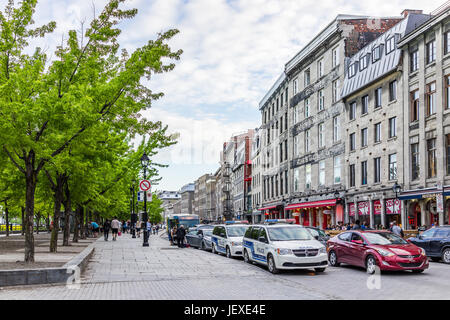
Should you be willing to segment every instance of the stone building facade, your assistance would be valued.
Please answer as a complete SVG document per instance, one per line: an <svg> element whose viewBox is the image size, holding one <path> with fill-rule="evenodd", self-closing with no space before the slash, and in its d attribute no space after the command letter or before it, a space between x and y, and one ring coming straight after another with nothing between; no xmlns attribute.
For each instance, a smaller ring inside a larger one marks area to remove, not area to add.
<svg viewBox="0 0 450 320"><path fill-rule="evenodd" d="M194 200L195 184L193 183L189 183L184 186L180 189L179 193L181 196L181 213L186 214L193 214L193 204Z"/></svg>
<svg viewBox="0 0 450 320"><path fill-rule="evenodd" d="M255 133L253 138L250 159L251 157L251 164L252 168L251 175L252 179L251 184L251 189L250 193L251 199L251 205L249 209L252 213L252 217L251 220L255 223L261 222L264 220L264 216L260 210L262 203L262 176L261 169L262 165L261 158L261 141L262 143L261 134L262 130L258 128L259 129L255 129Z"/></svg>

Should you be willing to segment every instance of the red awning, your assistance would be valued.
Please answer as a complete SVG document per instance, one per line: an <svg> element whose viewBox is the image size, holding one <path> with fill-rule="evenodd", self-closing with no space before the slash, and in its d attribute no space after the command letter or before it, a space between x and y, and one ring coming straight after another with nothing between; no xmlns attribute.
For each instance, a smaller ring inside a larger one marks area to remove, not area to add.
<svg viewBox="0 0 450 320"><path fill-rule="evenodd" d="M291 210L305 208L323 207L330 206L335 206L337 201L336 199L331 199L329 200L325 200L312 202L308 202L295 204L288 205L285 209L286 210Z"/></svg>
<svg viewBox="0 0 450 320"><path fill-rule="evenodd" d="M258 209L259 211L263 211L277 208L277 206L270 206L272 207L267 207Z"/></svg>

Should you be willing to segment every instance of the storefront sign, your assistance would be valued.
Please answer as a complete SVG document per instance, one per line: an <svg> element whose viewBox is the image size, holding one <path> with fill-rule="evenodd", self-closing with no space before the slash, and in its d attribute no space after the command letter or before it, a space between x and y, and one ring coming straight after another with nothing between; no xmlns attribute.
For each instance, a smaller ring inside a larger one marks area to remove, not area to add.
<svg viewBox="0 0 450 320"><path fill-rule="evenodd" d="M401 212L401 201L397 199L389 199L387 200L386 201L386 214L400 214Z"/></svg>
<svg viewBox="0 0 450 320"><path fill-rule="evenodd" d="M370 215L370 203L369 201L365 201L363 202L359 202L358 205L358 214L361 215Z"/></svg>
<svg viewBox="0 0 450 320"><path fill-rule="evenodd" d="M355 214L355 208L354 203L350 203L349 206L349 216L354 216Z"/></svg>
<svg viewBox="0 0 450 320"><path fill-rule="evenodd" d="M377 215L381 215L382 209L382 205L380 200L376 200L375 202L374 200L374 214Z"/></svg>

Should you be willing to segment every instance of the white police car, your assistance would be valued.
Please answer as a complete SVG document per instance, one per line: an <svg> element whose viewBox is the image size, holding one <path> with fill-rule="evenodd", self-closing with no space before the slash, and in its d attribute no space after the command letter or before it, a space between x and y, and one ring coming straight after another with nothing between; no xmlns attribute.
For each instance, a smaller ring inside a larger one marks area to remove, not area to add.
<svg viewBox="0 0 450 320"><path fill-rule="evenodd" d="M218 225L214 227L211 237L211 247L212 253L218 253L225 254L229 258L236 256L242 256L242 240L245 233L248 227L248 221L228 221L223 225Z"/></svg>
<svg viewBox="0 0 450 320"><path fill-rule="evenodd" d="M254 225L248 228L243 238L244 252L244 261L248 263L256 262L267 266L270 272L276 274L281 269L308 269L313 268L317 272L324 272L329 263L325 246L315 239L304 227L298 225L290 224L296 221L293 219L269 219L262 225Z"/></svg>

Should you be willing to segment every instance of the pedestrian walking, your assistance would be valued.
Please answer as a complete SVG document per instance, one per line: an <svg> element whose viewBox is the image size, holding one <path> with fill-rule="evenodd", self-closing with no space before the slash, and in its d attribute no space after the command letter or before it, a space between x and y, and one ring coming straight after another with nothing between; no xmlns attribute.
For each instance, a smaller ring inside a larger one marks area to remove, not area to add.
<svg viewBox="0 0 450 320"><path fill-rule="evenodd" d="M108 241L109 233L110 227L111 229L111 224L109 220L107 219L106 219L103 225L104 239L106 241Z"/></svg>
<svg viewBox="0 0 450 320"><path fill-rule="evenodd" d="M404 237L404 233L401 227L396 224L398 223L394 221L393 223L392 232L397 235L402 237L402 238Z"/></svg>
<svg viewBox="0 0 450 320"><path fill-rule="evenodd" d="M178 245L179 248L184 248L184 240L186 233L186 232L183 225L182 226L181 224L176 233Z"/></svg>
<svg viewBox="0 0 450 320"><path fill-rule="evenodd" d="M140 238L141 228L141 221L138 221L136 224L136 229L138 238Z"/></svg>
<svg viewBox="0 0 450 320"><path fill-rule="evenodd" d="M173 244L178 245L177 231L177 227L175 226L174 226L171 231L172 246Z"/></svg>
<svg viewBox="0 0 450 320"><path fill-rule="evenodd" d="M159 223L156 227L156 234L158 235L160 227Z"/></svg>
<svg viewBox="0 0 450 320"><path fill-rule="evenodd" d="M118 219L117 221L117 217L114 217L114 218L111 223L111 227L113 239L113 241L116 241L117 239L118 231L119 233L120 223Z"/></svg>

